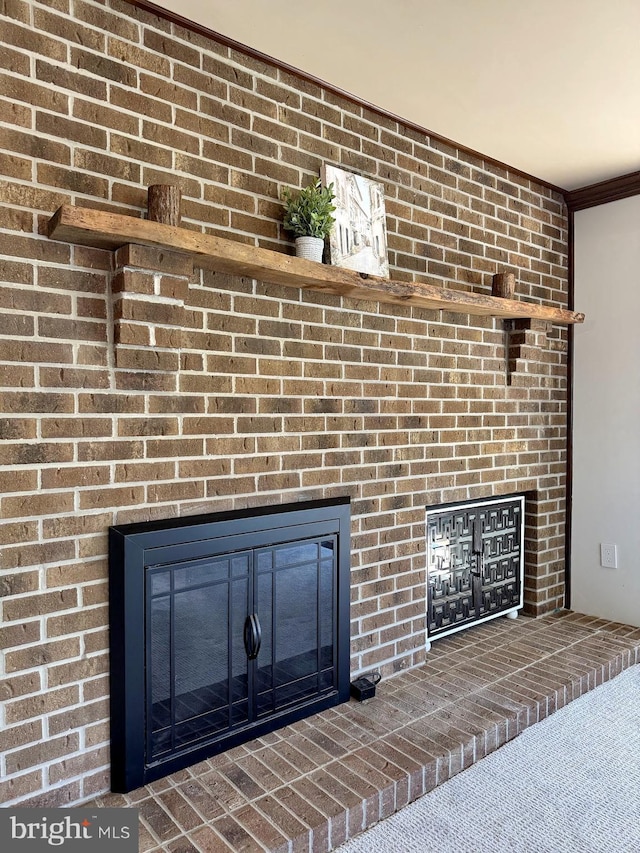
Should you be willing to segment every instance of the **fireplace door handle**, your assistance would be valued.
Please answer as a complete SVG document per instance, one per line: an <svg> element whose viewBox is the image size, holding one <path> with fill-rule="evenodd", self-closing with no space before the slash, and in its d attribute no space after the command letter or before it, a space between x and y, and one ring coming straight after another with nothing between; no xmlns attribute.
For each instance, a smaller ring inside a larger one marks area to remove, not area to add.
<svg viewBox="0 0 640 853"><path fill-rule="evenodd" d="M482 535L482 519L476 518L473 523L472 536L472 556L470 559L470 571L473 576L482 578L484 573L484 551Z"/></svg>
<svg viewBox="0 0 640 853"><path fill-rule="evenodd" d="M244 639L245 649L249 660L255 660L259 654L262 638L261 626L257 614L250 614L245 621L244 632Z"/></svg>

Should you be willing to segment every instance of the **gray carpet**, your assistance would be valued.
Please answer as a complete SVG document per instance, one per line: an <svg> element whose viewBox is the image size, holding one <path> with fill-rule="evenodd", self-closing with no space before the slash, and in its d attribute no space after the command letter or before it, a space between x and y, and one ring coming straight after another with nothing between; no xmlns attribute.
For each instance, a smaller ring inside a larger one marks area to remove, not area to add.
<svg viewBox="0 0 640 853"><path fill-rule="evenodd" d="M530 728L513 741L412 804L339 848L340 853L523 853L640 853L640 667L633 667Z"/></svg>

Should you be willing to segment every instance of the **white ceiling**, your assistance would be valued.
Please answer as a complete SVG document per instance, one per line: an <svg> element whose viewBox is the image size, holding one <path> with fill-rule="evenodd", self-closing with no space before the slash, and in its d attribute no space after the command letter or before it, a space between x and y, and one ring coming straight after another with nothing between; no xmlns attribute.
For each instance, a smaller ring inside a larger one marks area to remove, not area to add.
<svg viewBox="0 0 640 853"><path fill-rule="evenodd" d="M153 0L158 5L327 82L370 103L451 140L563 188L572 189L640 170L640 0L325 0L315 3L286 0Z"/></svg>

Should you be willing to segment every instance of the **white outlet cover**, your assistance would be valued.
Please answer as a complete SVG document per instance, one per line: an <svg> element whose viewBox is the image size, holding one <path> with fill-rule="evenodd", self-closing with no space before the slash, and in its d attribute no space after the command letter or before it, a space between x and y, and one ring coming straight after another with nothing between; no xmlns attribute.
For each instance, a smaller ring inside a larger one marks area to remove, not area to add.
<svg viewBox="0 0 640 853"><path fill-rule="evenodd" d="M601 543L600 548L601 558L600 562L602 567L614 569L618 567L617 560L617 546L614 544Z"/></svg>

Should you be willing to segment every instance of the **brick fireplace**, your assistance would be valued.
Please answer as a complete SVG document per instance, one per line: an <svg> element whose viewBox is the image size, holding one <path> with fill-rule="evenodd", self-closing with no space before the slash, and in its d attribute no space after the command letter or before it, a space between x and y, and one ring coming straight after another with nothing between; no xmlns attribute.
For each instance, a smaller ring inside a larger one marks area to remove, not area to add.
<svg viewBox="0 0 640 853"><path fill-rule="evenodd" d="M489 294L495 271L516 269L518 297L561 307L567 305L567 222L562 196L522 175L439 141L289 73L122 2L49 3L15 0L2 6L5 97L0 143L2 224L0 228L1 514L0 528L4 659L1 799L7 803L58 805L80 802L109 788L107 531L110 526L275 504L349 497L351 501L351 673L378 667L385 677L425 660L425 505L526 492L524 612L539 616L563 605L567 421L565 328L537 323L505 330L503 320L346 299L203 270L178 253L132 245L110 252L44 238L44 222L65 202L141 217L150 183L179 183L183 193L183 227L288 253L292 247L280 226L280 188L304 184L330 161L384 183L392 277Z"/></svg>

